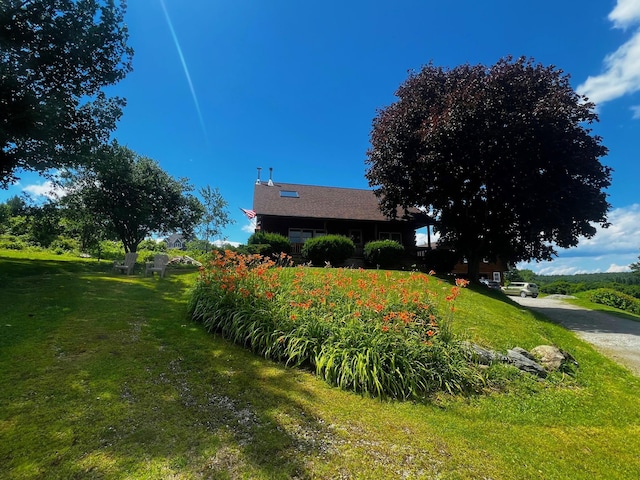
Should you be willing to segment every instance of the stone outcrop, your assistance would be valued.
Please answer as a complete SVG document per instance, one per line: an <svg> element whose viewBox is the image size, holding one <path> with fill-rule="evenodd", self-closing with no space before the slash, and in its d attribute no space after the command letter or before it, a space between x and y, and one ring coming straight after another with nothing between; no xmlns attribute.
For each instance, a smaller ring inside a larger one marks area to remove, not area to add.
<svg viewBox="0 0 640 480"><path fill-rule="evenodd" d="M565 365L569 363L577 367L577 363L571 355L555 347L547 345L540 345L531 350L531 352L519 347L507 350L507 354L503 355L502 353L487 349L475 344L468 344L469 354L471 359L481 365L490 365L496 363L509 363L521 370L545 379L549 372L562 369Z"/></svg>

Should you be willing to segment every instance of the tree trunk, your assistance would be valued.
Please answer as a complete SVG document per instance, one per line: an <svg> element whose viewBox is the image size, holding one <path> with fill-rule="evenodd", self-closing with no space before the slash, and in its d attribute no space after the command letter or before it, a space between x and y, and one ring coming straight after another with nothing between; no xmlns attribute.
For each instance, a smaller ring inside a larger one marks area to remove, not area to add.
<svg viewBox="0 0 640 480"><path fill-rule="evenodd" d="M468 257L468 271L467 273L469 281L476 282L479 280L479 268L481 259L480 256L473 255Z"/></svg>

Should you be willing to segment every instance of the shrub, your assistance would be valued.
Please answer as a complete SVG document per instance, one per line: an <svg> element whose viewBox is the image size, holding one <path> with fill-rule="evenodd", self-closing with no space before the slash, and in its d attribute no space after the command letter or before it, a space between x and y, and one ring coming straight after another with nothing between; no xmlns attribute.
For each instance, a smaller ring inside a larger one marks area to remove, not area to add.
<svg viewBox="0 0 640 480"><path fill-rule="evenodd" d="M291 244L288 238L276 233L258 231L251 235L248 240L248 251L251 253L258 253L268 257L282 253L290 254L291 250Z"/></svg>
<svg viewBox="0 0 640 480"><path fill-rule="evenodd" d="M162 253L167 251L167 243L164 241L157 242L156 240L152 239L146 239L139 243L137 250L139 251L143 250Z"/></svg>
<svg viewBox="0 0 640 480"><path fill-rule="evenodd" d="M404 255L405 249L400 243L392 240L379 240L368 242L364 247L364 257L367 264L385 269L393 268L398 266Z"/></svg>
<svg viewBox="0 0 640 480"><path fill-rule="evenodd" d="M640 314L640 301L634 297L617 291L612 289L607 289L603 288L594 291L590 296L590 300L593 302L609 306L630 312L636 314Z"/></svg>
<svg viewBox="0 0 640 480"><path fill-rule="evenodd" d="M316 237L308 240L304 243L301 254L307 260L311 261L313 265L322 266L328 262L335 267L341 265L355 253L355 245L352 240L344 236L336 235L325 235L327 236Z"/></svg>
<svg viewBox="0 0 640 480"><path fill-rule="evenodd" d="M76 240L68 238L58 238L53 240L49 247L52 250L57 254L61 254L58 252L71 252L78 249L78 243Z"/></svg>
<svg viewBox="0 0 640 480"><path fill-rule="evenodd" d="M5 236L0 239L0 249L15 250L22 250L26 248L26 244L18 238L10 235L11 236Z"/></svg>
<svg viewBox="0 0 640 480"><path fill-rule="evenodd" d="M553 294L568 295L574 293L578 291L575 286L564 280L561 280L540 286L540 291L549 294Z"/></svg>
<svg viewBox="0 0 640 480"><path fill-rule="evenodd" d="M119 260L123 259L125 254L123 246L121 242L114 241L110 240L105 240L100 242L96 245L91 247L88 252L93 257L110 260Z"/></svg>

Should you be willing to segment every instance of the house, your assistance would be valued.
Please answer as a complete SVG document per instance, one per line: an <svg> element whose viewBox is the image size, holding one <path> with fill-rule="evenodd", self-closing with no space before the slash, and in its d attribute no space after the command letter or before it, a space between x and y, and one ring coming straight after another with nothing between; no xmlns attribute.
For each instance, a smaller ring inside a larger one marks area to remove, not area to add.
<svg viewBox="0 0 640 480"><path fill-rule="evenodd" d="M174 233L165 239L166 244L168 249L175 249L186 250L186 241L182 234Z"/></svg>
<svg viewBox="0 0 640 480"><path fill-rule="evenodd" d="M433 220L418 209L411 209L405 213L398 209L397 219L390 219L380 211L378 199L372 190L306 185L274 182L270 178L268 182L263 182L258 178L254 187L254 198L252 215L255 214L256 230L282 234L291 241L293 255L299 255L305 241L311 238L328 234L337 234L346 236L352 239L356 246L355 259L362 259L364 246L367 242L380 239L396 240L404 246L407 253L415 257L419 261L426 251L439 248L436 243L416 247L416 230L433 224ZM494 262L484 261L480 264L480 277L503 282L507 266L501 261ZM451 273L458 275L467 275L467 265L462 261L456 265Z"/></svg>
<svg viewBox="0 0 640 480"><path fill-rule="evenodd" d="M305 241L311 238L329 234L336 234L346 236L352 239L356 246L355 258L363 258L363 246L370 241L382 239L389 239L397 241L403 245L408 253L416 255L415 230L430 224L430 219L417 209L411 209L406 213L399 209L397 219L390 219L380 211L378 199L372 190L307 185L284 183L275 183L270 179L267 184L257 180L254 190L253 212L256 216L256 229L279 234L289 238L292 245L292 253L298 256Z"/></svg>

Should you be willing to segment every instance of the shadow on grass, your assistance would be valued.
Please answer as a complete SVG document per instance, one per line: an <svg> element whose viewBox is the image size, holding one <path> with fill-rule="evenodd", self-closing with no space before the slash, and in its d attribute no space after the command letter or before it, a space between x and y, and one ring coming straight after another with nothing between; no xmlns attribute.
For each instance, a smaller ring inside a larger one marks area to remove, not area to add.
<svg viewBox="0 0 640 480"><path fill-rule="evenodd" d="M10 279L0 291L0 302L6 306L0 334L0 478L166 477L173 476L224 478L275 478L308 477L307 459L320 456L330 456L335 439L328 427L314 417L309 405L315 396L313 388L329 388L302 372L291 370L260 358L216 336L210 335L186 318L186 291L195 277L193 271L177 270L165 278L126 276L103 271L103 265L69 261L2 259L2 276Z"/></svg>

